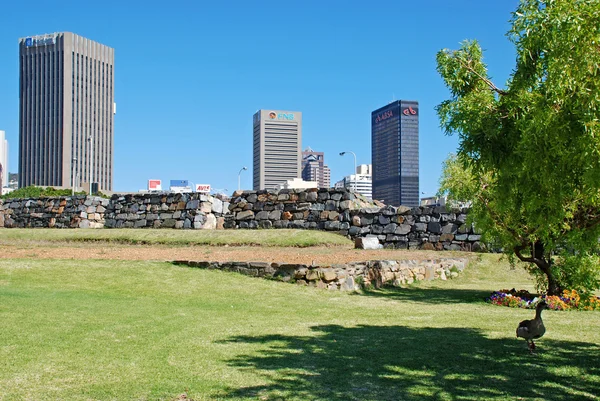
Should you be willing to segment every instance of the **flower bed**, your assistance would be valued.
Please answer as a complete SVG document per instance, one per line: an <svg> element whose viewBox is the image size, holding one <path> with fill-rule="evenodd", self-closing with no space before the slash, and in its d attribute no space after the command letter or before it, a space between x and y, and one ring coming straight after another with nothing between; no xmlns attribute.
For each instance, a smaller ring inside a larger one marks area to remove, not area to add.
<svg viewBox="0 0 600 401"><path fill-rule="evenodd" d="M556 310L600 310L600 298L595 296L582 297L576 290L565 290L561 296L549 296L532 294L525 290L518 290L513 289L509 290L504 289L492 293L490 297L485 301L500 306L514 307L530 309L534 309L540 300L545 300L549 309Z"/></svg>

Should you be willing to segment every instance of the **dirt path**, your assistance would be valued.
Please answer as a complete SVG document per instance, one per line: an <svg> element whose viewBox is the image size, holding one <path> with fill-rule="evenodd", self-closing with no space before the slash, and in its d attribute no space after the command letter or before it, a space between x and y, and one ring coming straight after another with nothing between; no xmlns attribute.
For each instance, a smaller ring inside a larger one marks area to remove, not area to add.
<svg viewBox="0 0 600 401"><path fill-rule="evenodd" d="M356 250L350 247L279 248L273 247L222 247L200 246L177 247L160 245L123 245L88 243L77 244L67 243L46 243L27 242L18 244L0 244L0 258L65 259L102 259L125 260L155 260L162 261L185 260L220 261L253 261L323 265L372 260L395 260L410 259L417 260L469 255L459 252L453 253L447 252L441 253L433 251L374 250Z"/></svg>

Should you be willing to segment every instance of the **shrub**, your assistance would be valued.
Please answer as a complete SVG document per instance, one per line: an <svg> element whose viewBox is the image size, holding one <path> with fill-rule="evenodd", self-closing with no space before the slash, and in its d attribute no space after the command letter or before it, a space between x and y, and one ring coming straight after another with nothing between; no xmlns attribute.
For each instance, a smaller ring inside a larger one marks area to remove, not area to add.
<svg viewBox="0 0 600 401"><path fill-rule="evenodd" d="M493 293L485 301L495 305L530 309L534 309L541 300L545 300L548 304L548 308L552 310L596 310L600 311L600 298L592 295L581 294L576 290L565 290L561 296L549 296L545 295L539 296L534 295L525 290L508 290L504 289Z"/></svg>

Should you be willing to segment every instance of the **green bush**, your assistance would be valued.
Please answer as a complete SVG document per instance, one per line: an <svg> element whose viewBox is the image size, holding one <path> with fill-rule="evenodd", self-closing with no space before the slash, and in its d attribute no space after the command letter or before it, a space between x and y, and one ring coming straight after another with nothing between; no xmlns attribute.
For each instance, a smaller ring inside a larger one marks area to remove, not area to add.
<svg viewBox="0 0 600 401"><path fill-rule="evenodd" d="M59 189L52 187L29 186L27 187L20 188L7 194L2 196L1 199L26 198L55 197L66 196L72 196L72 189ZM80 192L75 192L75 195L87 195L87 192L83 191L78 191ZM98 192L97 196L108 198L108 196L100 192Z"/></svg>

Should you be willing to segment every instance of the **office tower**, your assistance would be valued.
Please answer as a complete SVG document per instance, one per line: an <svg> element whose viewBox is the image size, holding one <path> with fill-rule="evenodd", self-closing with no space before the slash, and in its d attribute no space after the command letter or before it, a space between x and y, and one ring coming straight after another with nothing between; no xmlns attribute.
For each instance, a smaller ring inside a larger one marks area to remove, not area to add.
<svg viewBox="0 0 600 401"><path fill-rule="evenodd" d="M98 183L98 190L113 191L114 140L114 49L74 34L65 32L23 38L19 39L20 71L19 161L19 187L33 185L44 186L71 187L74 181L77 188L88 187L90 182Z"/></svg>
<svg viewBox="0 0 600 401"><path fill-rule="evenodd" d="M275 190L286 181L301 177L301 150L302 128L302 112L271 110L259 110L254 114L253 121L253 190L266 189Z"/></svg>
<svg viewBox="0 0 600 401"><path fill-rule="evenodd" d="M361 194L370 199L372 199L372 165L363 164L358 166L357 166L355 174L350 175L346 176L335 184L335 188L344 188L355 191Z"/></svg>
<svg viewBox="0 0 600 401"><path fill-rule="evenodd" d="M319 188L330 188L330 170L328 166L324 164L324 152L315 152L309 147L302 152L302 179L306 181L316 181Z"/></svg>
<svg viewBox="0 0 600 401"><path fill-rule="evenodd" d="M372 112L372 133L373 199L379 200L388 205L397 206L402 205L412 207L419 206L419 157L418 102L398 100Z"/></svg>
<svg viewBox="0 0 600 401"><path fill-rule="evenodd" d="M0 130L0 195L1 193L1 188L9 185L9 177L8 154L9 149L8 146L8 142L5 136L5 131Z"/></svg>

